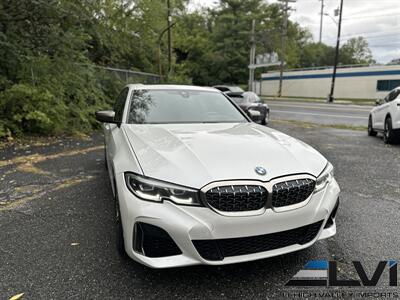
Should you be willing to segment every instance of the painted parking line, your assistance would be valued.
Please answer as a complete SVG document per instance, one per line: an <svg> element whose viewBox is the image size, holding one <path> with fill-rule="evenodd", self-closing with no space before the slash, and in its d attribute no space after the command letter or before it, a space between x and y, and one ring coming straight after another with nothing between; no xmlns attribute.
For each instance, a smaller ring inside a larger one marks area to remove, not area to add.
<svg viewBox="0 0 400 300"><path fill-rule="evenodd" d="M297 105L272 103L268 103L269 106L274 107L281 107L300 108L305 108L317 110L325 109L328 110L336 110L353 111L368 112L372 109L367 109L343 107L333 107L319 106L301 105Z"/></svg>
<svg viewBox="0 0 400 300"><path fill-rule="evenodd" d="M334 102L335 103L329 103L325 101L323 102L310 102L296 101L276 100L272 100L264 99L265 102L268 103L295 105L299 105L318 106L343 107L355 108L360 109L365 109L372 108L376 105L372 104L362 104L364 105L356 104L346 104Z"/></svg>
<svg viewBox="0 0 400 300"><path fill-rule="evenodd" d="M301 115L310 115L315 116L330 117L341 118L360 119L366 120L369 118L367 117L354 116L342 115L323 114L311 113L301 112L287 111L275 110L274 108L273 112L283 113Z"/></svg>

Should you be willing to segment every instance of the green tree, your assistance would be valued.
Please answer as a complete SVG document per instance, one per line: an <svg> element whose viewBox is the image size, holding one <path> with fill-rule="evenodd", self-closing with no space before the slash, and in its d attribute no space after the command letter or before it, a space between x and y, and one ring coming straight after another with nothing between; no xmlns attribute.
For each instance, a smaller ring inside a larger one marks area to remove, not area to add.
<svg viewBox="0 0 400 300"><path fill-rule="evenodd" d="M210 85L223 83L236 84L247 83L252 20L256 20L256 45L258 53L279 52L280 48L280 35L283 15L279 6L275 4L269 5L263 0L222 0L216 8L199 11L183 16L179 21L176 29L175 42L175 51L177 55L177 63L183 67L179 69L192 79L193 83L203 85ZM287 65L293 67L299 65L300 51L309 38L309 33L298 25L289 21L288 32L288 44L286 56Z"/></svg>
<svg viewBox="0 0 400 300"><path fill-rule="evenodd" d="M375 60L373 58L372 53L369 47L368 42L365 38L360 36L361 37L352 38L347 41L340 49L340 63L345 64L368 64L375 63Z"/></svg>
<svg viewBox="0 0 400 300"><path fill-rule="evenodd" d="M372 56L371 50L369 49L367 39L361 37L349 39L340 49L339 56L339 64L343 65L360 64L369 64L376 63ZM322 43L306 43L300 53L299 67L307 67L330 66L334 65L335 48Z"/></svg>
<svg viewBox="0 0 400 300"><path fill-rule="evenodd" d="M109 107L123 82L102 71L96 65L117 67L155 73L159 71L159 60L165 73L168 67L166 34L161 40L160 35L167 26L167 0L161 0L1 0L0 5L0 135L32 133L54 134L62 132L88 131L97 126L92 113L97 109ZM253 19L256 25L256 47L259 54L275 52L281 54L281 38L283 15L280 4L269 4L263 0L220 0L215 7L193 11L188 9L189 0L171 0L173 24L173 66L165 82L193 83L198 85L231 84L243 84L247 82L250 45L250 33ZM312 42L310 33L299 25L289 20L288 25L285 59L286 68L333 65L334 49L326 45ZM348 41L341 47L340 64L372 63L373 59L365 38L356 38Z"/></svg>
<svg viewBox="0 0 400 300"><path fill-rule="evenodd" d="M2 121L0 125L0 136L7 134L40 133L52 134L63 132L88 131L97 125L92 117L94 110L105 107L108 99L107 90L99 86L97 78L99 71L91 67L91 63L87 56L88 42L90 38L82 25L88 17L81 9L79 1L51 1L5 0L1 2L0 17L0 75L1 81L0 100L0 115Z"/></svg>
<svg viewBox="0 0 400 300"><path fill-rule="evenodd" d="M299 67L310 67L329 66L333 65L334 61L335 49L332 47L322 43L307 43L301 51L299 63Z"/></svg>

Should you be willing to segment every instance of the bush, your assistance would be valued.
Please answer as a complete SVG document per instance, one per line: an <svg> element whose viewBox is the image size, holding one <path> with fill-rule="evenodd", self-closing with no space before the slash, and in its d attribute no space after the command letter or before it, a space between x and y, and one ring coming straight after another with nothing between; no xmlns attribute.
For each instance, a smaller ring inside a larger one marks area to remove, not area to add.
<svg viewBox="0 0 400 300"><path fill-rule="evenodd" d="M16 84L0 93L0 111L2 116L3 130L0 129L0 136L3 135L27 133L32 133L47 134L59 132L65 119L66 108L62 101L58 101L48 90L41 90L25 84Z"/></svg>
<svg viewBox="0 0 400 300"><path fill-rule="evenodd" d="M78 86L73 89L71 83L67 83L72 88L67 88L63 90L61 85L57 85L58 91L50 91L46 88L42 86L36 87L29 84L16 84L5 90L0 93L0 138L13 135L20 136L24 134L32 134L51 135L64 133L69 134L80 132L86 133L99 126L94 117L94 111L107 108L111 106L110 100L114 95L108 96L99 88L94 86L89 83L85 86ZM110 89L113 93L118 89Z"/></svg>
<svg viewBox="0 0 400 300"><path fill-rule="evenodd" d="M80 132L87 133L99 126L94 117L94 111L102 109L110 108L123 83L115 77L100 69L85 65L65 64L61 67L61 63L42 59L35 64L34 72L36 81L29 80L27 75L22 78L21 82L13 85L4 80L0 80L0 84L3 88L0 92L0 138L13 135L33 134L50 135L63 133L70 134Z"/></svg>

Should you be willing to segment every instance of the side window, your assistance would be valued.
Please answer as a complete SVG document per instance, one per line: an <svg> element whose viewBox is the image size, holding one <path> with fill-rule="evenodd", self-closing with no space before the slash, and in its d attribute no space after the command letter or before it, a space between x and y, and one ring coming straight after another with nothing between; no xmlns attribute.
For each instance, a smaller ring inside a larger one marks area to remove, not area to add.
<svg viewBox="0 0 400 300"><path fill-rule="evenodd" d="M257 103L261 102L260 98L255 94L252 94L252 102Z"/></svg>
<svg viewBox="0 0 400 300"><path fill-rule="evenodd" d="M116 103L115 101L114 107L115 115L114 120L117 121L121 122L122 120L125 103L128 95L129 89L130 88L126 88L124 89L123 89L117 98Z"/></svg>
<svg viewBox="0 0 400 300"><path fill-rule="evenodd" d="M392 101L396 99L397 99L400 94L400 89L399 89L395 91L394 94Z"/></svg>
<svg viewBox="0 0 400 300"><path fill-rule="evenodd" d="M390 102L396 99L399 94L400 94L400 90L395 90L393 91L385 98L386 102Z"/></svg>
<svg viewBox="0 0 400 300"><path fill-rule="evenodd" d="M385 98L385 102L390 102L392 99L393 92L389 93Z"/></svg>
<svg viewBox="0 0 400 300"><path fill-rule="evenodd" d="M248 96L249 102L253 103L257 101L256 100L253 94L249 94Z"/></svg>
<svg viewBox="0 0 400 300"><path fill-rule="evenodd" d="M262 101L260 99L256 94L252 93L246 93L246 97L248 100L248 102L254 103L258 103Z"/></svg>

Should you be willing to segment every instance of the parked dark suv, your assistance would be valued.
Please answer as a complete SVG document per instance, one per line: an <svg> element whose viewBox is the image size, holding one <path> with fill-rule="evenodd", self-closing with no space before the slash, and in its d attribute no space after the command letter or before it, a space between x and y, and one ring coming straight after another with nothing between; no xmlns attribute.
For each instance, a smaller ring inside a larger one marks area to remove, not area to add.
<svg viewBox="0 0 400 300"><path fill-rule="evenodd" d="M233 92L234 93L244 93L244 90L241 88L237 86L219 85L213 87L225 93Z"/></svg>
<svg viewBox="0 0 400 300"><path fill-rule="evenodd" d="M254 122L260 123L263 125L267 125L269 118L269 109L268 105L262 102L258 95L253 92L244 92L244 90L237 86L218 85L213 87L223 92L233 100Z"/></svg>

